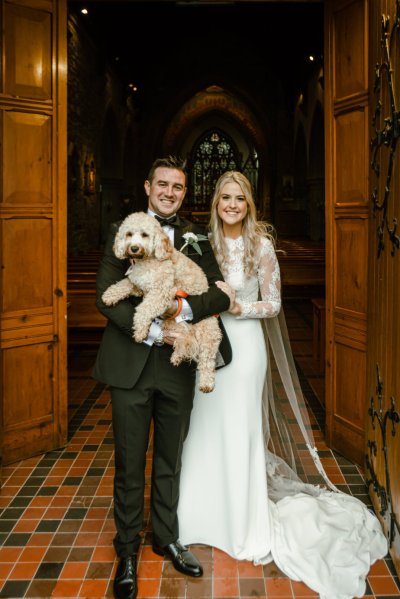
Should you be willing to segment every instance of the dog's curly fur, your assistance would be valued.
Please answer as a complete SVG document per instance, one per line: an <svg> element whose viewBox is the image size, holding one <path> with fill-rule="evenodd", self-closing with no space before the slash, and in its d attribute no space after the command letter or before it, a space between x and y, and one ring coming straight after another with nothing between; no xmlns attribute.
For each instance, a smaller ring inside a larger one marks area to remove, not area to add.
<svg viewBox="0 0 400 599"><path fill-rule="evenodd" d="M205 273L197 264L173 247L168 237L157 220L143 212L130 214L122 223L116 235L113 249L117 259L131 259L132 266L126 278L111 286L104 292L102 299L105 304L111 306L132 295L143 296L143 300L136 308L133 324L133 336L136 342L141 342L147 337L151 323L157 317L165 313L175 298L177 290L182 290L189 295L200 295L208 290L208 283ZM215 384L215 371L216 357L222 336L216 317L209 317L195 324L182 323L177 324L174 319L163 321L164 334L179 327L181 335L176 339L171 357L172 364L177 365L184 360L194 360L198 363L200 391L211 392Z"/></svg>

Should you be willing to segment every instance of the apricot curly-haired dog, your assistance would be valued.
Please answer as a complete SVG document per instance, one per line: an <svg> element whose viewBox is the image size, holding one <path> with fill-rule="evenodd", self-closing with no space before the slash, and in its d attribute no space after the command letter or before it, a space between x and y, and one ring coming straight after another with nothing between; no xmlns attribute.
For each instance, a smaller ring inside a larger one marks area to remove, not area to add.
<svg viewBox="0 0 400 599"><path fill-rule="evenodd" d="M153 320L166 312L175 298L178 290L190 295L200 295L208 290L208 282L204 271L188 257L175 249L158 221L154 218L142 212L130 214L122 223L116 235L113 249L117 259L130 259L132 266L124 279L112 285L104 292L102 299L105 304L111 306L132 295L143 296L143 301L136 307L133 323L133 337L136 342L142 342L147 337L150 326ZM178 365L184 360L196 360L199 373L199 389L205 393L213 390L215 383L215 368L217 352L222 336L217 319L213 316L194 324L184 323L177 324L174 319L164 320L162 326L165 335L167 331L178 330L181 334L174 343L171 364Z"/></svg>

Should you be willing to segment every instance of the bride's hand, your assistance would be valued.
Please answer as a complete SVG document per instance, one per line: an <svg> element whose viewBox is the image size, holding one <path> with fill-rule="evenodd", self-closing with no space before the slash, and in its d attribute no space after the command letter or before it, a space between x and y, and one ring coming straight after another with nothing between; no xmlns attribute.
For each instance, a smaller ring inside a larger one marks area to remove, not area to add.
<svg viewBox="0 0 400 599"><path fill-rule="evenodd" d="M241 305L235 302L233 306L234 307L230 307L229 312L230 313L236 316L237 316L241 315L242 311Z"/></svg>
<svg viewBox="0 0 400 599"><path fill-rule="evenodd" d="M216 286L220 289L226 294L227 294L230 300L229 312L233 309L236 304L235 298L236 294L235 290L230 287L226 282L222 281L216 281Z"/></svg>

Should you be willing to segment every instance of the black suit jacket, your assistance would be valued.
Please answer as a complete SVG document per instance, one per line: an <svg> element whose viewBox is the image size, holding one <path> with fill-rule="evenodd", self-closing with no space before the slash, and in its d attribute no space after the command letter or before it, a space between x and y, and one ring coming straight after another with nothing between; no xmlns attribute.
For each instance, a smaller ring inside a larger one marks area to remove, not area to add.
<svg viewBox="0 0 400 599"><path fill-rule="evenodd" d="M124 278L130 262L117 259L113 251L114 238L122 221L111 225L103 257L97 274L96 293L96 304L101 313L106 316L108 320L97 356L92 376L101 382L120 388L133 388L141 373L152 348L144 343L136 343L132 337L133 314L141 298L132 297L122 301L112 307L106 306L101 299L104 292L109 286ZM193 312L193 324L206 317L223 312L229 308L229 297L214 284L223 278L208 240L200 242L202 256L189 246L183 251L204 270L209 283L209 291L199 296L189 296L187 300ZM204 227L192 223L178 216L179 227L175 228L174 237L174 245L179 250L184 244L183 233L190 232L206 235ZM232 357L230 343L220 320L223 338L219 347L224 363L228 364ZM175 369L178 377L180 369Z"/></svg>

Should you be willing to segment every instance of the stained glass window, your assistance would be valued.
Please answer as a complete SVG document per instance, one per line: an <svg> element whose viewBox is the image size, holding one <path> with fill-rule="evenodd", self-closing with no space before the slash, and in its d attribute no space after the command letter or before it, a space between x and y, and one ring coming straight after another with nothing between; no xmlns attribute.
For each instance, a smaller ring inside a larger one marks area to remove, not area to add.
<svg viewBox="0 0 400 599"><path fill-rule="evenodd" d="M213 129L200 138L193 150L192 158L189 171L189 195L191 207L195 210L209 210L210 203L216 182L222 173L228 170L241 170L241 162L239 153L236 146L226 133L216 129Z"/></svg>

